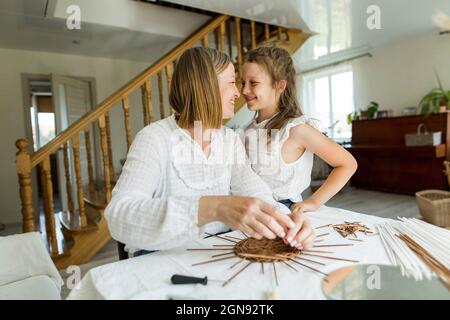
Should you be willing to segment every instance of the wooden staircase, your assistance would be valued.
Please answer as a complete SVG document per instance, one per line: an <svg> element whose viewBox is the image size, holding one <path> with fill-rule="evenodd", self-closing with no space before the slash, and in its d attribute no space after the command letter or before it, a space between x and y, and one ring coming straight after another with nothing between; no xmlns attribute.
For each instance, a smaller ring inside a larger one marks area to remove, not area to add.
<svg viewBox="0 0 450 320"><path fill-rule="evenodd" d="M123 112L124 134L128 149L132 143L130 109L138 107L130 104L130 95L140 91L142 106L142 125L146 126L153 121L155 111L163 118L167 116L164 111L164 82L169 89L173 69L177 59L185 50L198 45L214 47L229 54L236 66L239 74L245 52L264 42L274 42L293 53L307 40L310 35L299 30L287 29L224 15L217 15L174 48L58 135L50 142L35 152L29 152L29 142L25 139L16 140L16 165L20 188L21 210L23 221L23 232L37 231L38 208L43 207L45 230L41 231L47 242L51 257L59 269L88 262L111 238L102 212L111 198L111 191L117 178L113 163L113 144L111 137L110 111L120 105ZM63 151L67 197L66 212L55 212L51 169L50 164L50 155ZM99 177L94 177L90 131L91 126L99 126L99 145L94 148L100 149L102 173ZM80 138L85 140L88 171L87 176L83 176L80 163ZM36 183L40 183L43 195L40 207L33 195L38 193L35 187ZM151 98L154 92L158 95L160 105L154 106ZM236 112L245 104L242 97L236 102ZM72 165L76 177L72 183L69 172ZM157 89L153 90L152 78L157 81ZM75 201L71 197L75 190ZM40 170L37 178L38 166Z"/></svg>

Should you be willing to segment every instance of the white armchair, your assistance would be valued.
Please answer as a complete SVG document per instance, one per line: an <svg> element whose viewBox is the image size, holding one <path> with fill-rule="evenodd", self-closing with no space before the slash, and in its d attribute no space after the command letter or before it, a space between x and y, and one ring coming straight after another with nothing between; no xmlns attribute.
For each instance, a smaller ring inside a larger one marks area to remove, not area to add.
<svg viewBox="0 0 450 320"><path fill-rule="evenodd" d="M31 232L4 237L0 237L0 300L10 299L31 300L61 300L61 288L63 281L48 253L42 238L38 232Z"/></svg>

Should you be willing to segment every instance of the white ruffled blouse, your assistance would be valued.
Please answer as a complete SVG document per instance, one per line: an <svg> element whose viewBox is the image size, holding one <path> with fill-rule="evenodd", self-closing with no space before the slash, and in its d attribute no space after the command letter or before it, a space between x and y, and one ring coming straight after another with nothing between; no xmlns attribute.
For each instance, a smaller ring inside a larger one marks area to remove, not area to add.
<svg viewBox="0 0 450 320"><path fill-rule="evenodd" d="M238 195L259 197L270 203L275 204L271 190L252 170L246 158L245 148L237 135L230 129L224 127L211 135L211 153L207 159L199 144L183 130L179 128L173 116L153 123L141 130L136 136L130 149L120 177L112 193L112 198L104 212L112 237L117 240L126 244L130 251L137 249L155 250L173 248L185 243L191 239L201 237L206 232L215 233L229 229L220 222L209 223L201 228L198 227L198 204L200 196L217 195ZM284 206L277 204L282 213L290 213Z"/></svg>
<svg viewBox="0 0 450 320"><path fill-rule="evenodd" d="M290 128L310 122L305 116L293 118L277 133L273 135L272 141L268 147L266 143L267 139L267 130L263 130L265 126L271 119L264 120L258 124L255 118L247 127L245 132L246 140L245 145L253 170L268 184L272 191L276 200L282 200L289 199L294 202L302 201L301 193L310 186L311 180L311 174L313 163L313 153L307 149L304 152L296 161L290 163L286 163L281 156L281 149L284 142L289 138Z"/></svg>

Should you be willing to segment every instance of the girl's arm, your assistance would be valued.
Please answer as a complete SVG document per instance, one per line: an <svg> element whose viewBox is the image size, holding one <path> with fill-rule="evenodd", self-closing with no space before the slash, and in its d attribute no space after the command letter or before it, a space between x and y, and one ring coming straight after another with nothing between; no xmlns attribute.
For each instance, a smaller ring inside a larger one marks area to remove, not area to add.
<svg viewBox="0 0 450 320"><path fill-rule="evenodd" d="M289 230L285 239L285 243L289 243L292 246L301 249L313 245L314 231L308 232L310 229L301 230L301 227L305 222L304 212L312 211L316 210L336 194L347 182L357 169L357 163L353 156L347 151L336 143L326 137L317 130L307 124L296 126L290 129L290 138L298 148L302 150L307 149L318 156L332 167L333 169L328 177L321 187L312 195L307 199L297 203L292 206L292 220L296 223L296 227Z"/></svg>
<svg viewBox="0 0 450 320"><path fill-rule="evenodd" d="M315 154L328 164L334 168L328 177L321 187L316 192L303 202L307 207L305 211L313 211L317 209L334 196L348 181L355 172L357 168L357 163L353 156L341 146L329 139L320 132L309 125L305 124L294 127L290 129L290 137L297 147L303 149L307 149Z"/></svg>

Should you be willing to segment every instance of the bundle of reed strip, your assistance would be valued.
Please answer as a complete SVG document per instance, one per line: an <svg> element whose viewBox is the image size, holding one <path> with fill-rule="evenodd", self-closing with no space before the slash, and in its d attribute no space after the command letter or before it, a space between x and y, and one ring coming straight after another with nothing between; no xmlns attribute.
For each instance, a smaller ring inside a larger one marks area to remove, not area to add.
<svg viewBox="0 0 450 320"><path fill-rule="evenodd" d="M415 218L399 218L400 221L390 220L377 226L377 228L389 258L393 264L400 267L403 275L414 277L417 281L424 278L431 279L434 275L438 275L444 284L449 288L450 271L450 252L449 248L450 238L450 231L430 224Z"/></svg>
<svg viewBox="0 0 450 320"><path fill-rule="evenodd" d="M344 221L344 224L336 224L332 225L333 228L344 238L345 238L351 235L355 238L358 238L356 232L361 232L367 235L369 233L374 233L368 227L364 225L359 222L352 222Z"/></svg>
<svg viewBox="0 0 450 320"><path fill-rule="evenodd" d="M422 258L429 267L437 274L449 291L450 289L450 270L443 265L419 245L412 239L408 236L404 234L399 234L399 238L405 242L411 250L415 252L418 256Z"/></svg>

